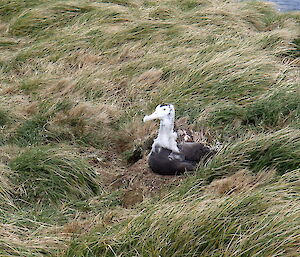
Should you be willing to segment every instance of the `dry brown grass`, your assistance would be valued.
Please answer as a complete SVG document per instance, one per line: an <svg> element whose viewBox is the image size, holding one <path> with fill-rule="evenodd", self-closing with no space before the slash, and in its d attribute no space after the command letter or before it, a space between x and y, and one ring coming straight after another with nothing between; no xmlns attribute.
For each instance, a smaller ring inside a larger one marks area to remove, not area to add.
<svg viewBox="0 0 300 257"><path fill-rule="evenodd" d="M13 145L5 145L0 147L0 163L5 164L6 164L18 155L22 150L21 148L17 146L12 144Z"/></svg>
<svg viewBox="0 0 300 257"><path fill-rule="evenodd" d="M1 248L2 252L7 254L3 256L10 256L28 254L35 254L41 252L48 253L54 253L60 250L66 249L67 245L66 242L68 238L57 233L53 233L53 227L50 227L45 224L39 224L41 225L39 229L35 231L33 231L25 227L21 227L13 224L3 224L0 229L1 241ZM26 248L26 251L22 250Z"/></svg>
<svg viewBox="0 0 300 257"><path fill-rule="evenodd" d="M248 170L240 170L234 174L225 178L221 179L215 180L208 186L207 186L205 190L205 194L211 195L209 194L220 196L230 195L234 193L246 192L252 190L257 187L268 183L274 177L275 171L264 171L258 174L253 174Z"/></svg>

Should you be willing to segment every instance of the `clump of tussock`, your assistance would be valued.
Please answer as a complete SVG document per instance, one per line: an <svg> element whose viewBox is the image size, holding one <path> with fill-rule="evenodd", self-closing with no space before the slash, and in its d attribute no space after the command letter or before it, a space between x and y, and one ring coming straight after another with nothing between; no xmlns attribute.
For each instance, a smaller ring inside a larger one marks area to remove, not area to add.
<svg viewBox="0 0 300 257"><path fill-rule="evenodd" d="M56 202L56 203L68 201L76 199L85 199L102 191L99 176L91 166L89 165L82 159L66 149L53 148L44 146L37 147L32 147L26 150L9 162L9 166L14 172L12 180L15 185L15 195L25 201L32 202Z"/></svg>
<svg viewBox="0 0 300 257"><path fill-rule="evenodd" d="M1 107L0 110L0 146L5 144L7 140L7 128L11 120L11 118L8 112L9 111L3 110Z"/></svg>
<svg viewBox="0 0 300 257"><path fill-rule="evenodd" d="M193 64L197 68L184 71L184 73L179 72L172 78L172 82L165 87L159 98L160 102L164 99L179 106L179 113L182 115L188 115L193 119L197 118L204 109L206 105L223 101L231 101L234 103L245 104L252 101L254 97L261 94L265 89L270 87L277 81L278 73L273 73L273 63L276 67L275 60L271 61L268 57L264 58L258 57L253 55L255 51L252 47L245 47L244 43L238 47L241 50L242 56L238 54L226 43L225 48L221 50L213 49L205 49L194 55ZM220 44L224 44L225 42L220 42Z"/></svg>
<svg viewBox="0 0 300 257"><path fill-rule="evenodd" d="M40 5L43 1L36 0L38 1L32 0L20 0L22 1L16 0L2 0L0 6L0 13L5 20L9 20L10 19L15 15L19 13L25 9L28 8L32 7L36 5Z"/></svg>
<svg viewBox="0 0 300 257"><path fill-rule="evenodd" d="M256 126L262 126L272 128L281 127L285 127L288 123L295 124L299 123L300 113L300 104L299 100L300 96L300 91L298 88L292 89L287 88L278 92L275 92L271 95L258 100L253 103L246 108L246 115L244 123L248 124L252 124Z"/></svg>
<svg viewBox="0 0 300 257"><path fill-rule="evenodd" d="M40 8L40 6L36 8L26 10L19 14L17 18L11 23L9 29L11 34L19 36L34 35L41 33L45 33L46 28L48 32L52 27L57 27L64 26L73 21L77 17L85 13L92 11L94 9L90 6L76 5L65 3L61 3L56 5L48 7Z"/></svg>
<svg viewBox="0 0 300 257"><path fill-rule="evenodd" d="M121 145L123 150L127 149L126 150L130 149L128 153L130 154L133 148L134 149L138 148L143 148L144 150L150 146L151 146L153 138L154 138L157 131L157 124L153 123L149 124L142 124L141 126L141 122L140 118L134 118L136 119L132 119L130 123L125 123L122 127L122 129L123 133L117 135L118 145Z"/></svg>
<svg viewBox="0 0 300 257"><path fill-rule="evenodd" d="M240 170L234 174L225 178L212 181L205 189L205 194L209 194L219 196L230 195L234 193L246 192L271 181L274 176L274 171L262 171L257 174L253 174L247 170Z"/></svg>
<svg viewBox="0 0 300 257"><path fill-rule="evenodd" d="M83 101L78 103L68 102L67 106L63 106L56 111L49 122L48 130L51 137L55 138L59 141L64 140L69 140L90 145L97 147L101 147L106 146L110 147L114 145L114 135L115 133L113 128L120 117L120 111L113 104L100 103L96 103L89 101ZM64 105L62 101L62 105Z"/></svg>
<svg viewBox="0 0 300 257"><path fill-rule="evenodd" d="M114 104L104 103L97 103L90 101L77 101L69 98L57 97L58 98L43 101L42 104L30 106L27 110L29 118L21 121L11 134L9 141L20 146L43 145L55 142L68 142L91 145L98 147L113 145L114 132L114 128L120 117L121 112Z"/></svg>
<svg viewBox="0 0 300 257"><path fill-rule="evenodd" d="M257 173L262 170L270 169L276 169L277 174L281 175L291 171L299 167L300 163L300 144L299 129L286 128L276 132L265 134L267 133L256 134L237 141L237 142L230 144L223 148L218 154L209 164L206 168L199 170L199 175L204 178L211 180L216 177L221 177L232 174L242 169L248 169L255 173Z"/></svg>
<svg viewBox="0 0 300 257"><path fill-rule="evenodd" d="M129 256L135 255L146 256L189 256L193 255L204 256L213 254L219 256L251 256L288 255L297 252L299 236L299 198L295 195L300 192L297 183L299 176L299 169L285 175L277 182L254 191L234 195L213 200L202 197L192 200L174 202L160 203L151 207L138 216L115 226L95 229L95 231L74 240L64 256L85 256L89 255L114 256L118 255Z"/></svg>
<svg viewBox="0 0 300 257"><path fill-rule="evenodd" d="M41 257L47 255L51 255L57 252L62 249L66 248L65 239L61 236L55 235L50 233L50 228L48 233L44 231L43 235L40 230L46 230L44 223L38 223L41 229L37 229L34 233L35 235L32 234L32 230L28 228L19 226L11 223L12 224L2 224L0 231L1 238L0 245L0 256L34 256Z"/></svg>
<svg viewBox="0 0 300 257"><path fill-rule="evenodd" d="M10 177L12 173L8 167L7 166L0 163L0 205L2 210L4 210L10 207L14 206L12 199L12 184L10 180Z"/></svg>
<svg viewBox="0 0 300 257"><path fill-rule="evenodd" d="M48 84L50 80L42 78L38 76L36 76L31 78L25 79L21 82L21 83L19 87L23 92L29 95L34 95L38 89Z"/></svg>
<svg viewBox="0 0 300 257"><path fill-rule="evenodd" d="M5 109L4 111L1 107L0 112L0 127L2 127L6 125L10 120L10 118L9 114Z"/></svg>
<svg viewBox="0 0 300 257"><path fill-rule="evenodd" d="M246 113L245 107L236 104L231 102L221 102L219 103L207 108L201 113L199 119L198 117L198 122L206 124L216 130L219 129L222 131L224 127L229 127L233 128L240 127L242 123L245 119Z"/></svg>
<svg viewBox="0 0 300 257"><path fill-rule="evenodd" d="M20 146L26 146L39 144L43 144L48 141L47 140L46 126L48 121L48 119L45 115L37 115L30 118L32 119L25 120L16 130L11 140L13 142Z"/></svg>
<svg viewBox="0 0 300 257"><path fill-rule="evenodd" d="M210 106L200 114L199 121L206 124L222 133L224 127L235 130L231 134L236 133L236 129L240 129L242 128L256 130L266 130L264 131L277 130L289 126L298 127L300 114L300 104L298 100L300 96L299 91L297 87L291 88L285 87L285 88L273 91L269 94L265 95L245 106L239 105L232 102L228 102L224 101ZM226 133L231 132L228 129Z"/></svg>

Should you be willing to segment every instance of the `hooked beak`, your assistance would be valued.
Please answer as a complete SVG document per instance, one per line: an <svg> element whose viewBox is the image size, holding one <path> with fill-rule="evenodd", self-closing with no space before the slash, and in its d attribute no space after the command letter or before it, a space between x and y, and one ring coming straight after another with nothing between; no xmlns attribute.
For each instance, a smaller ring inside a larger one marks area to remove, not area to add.
<svg viewBox="0 0 300 257"><path fill-rule="evenodd" d="M159 117L158 113L155 112L150 115L146 115L143 119L143 122L150 121L148 120L160 119L160 115Z"/></svg>

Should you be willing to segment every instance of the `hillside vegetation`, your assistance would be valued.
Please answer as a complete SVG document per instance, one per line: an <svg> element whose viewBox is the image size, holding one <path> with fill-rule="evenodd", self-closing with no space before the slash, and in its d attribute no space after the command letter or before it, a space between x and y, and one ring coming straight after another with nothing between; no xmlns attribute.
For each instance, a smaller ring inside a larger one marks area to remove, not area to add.
<svg viewBox="0 0 300 257"><path fill-rule="evenodd" d="M228 0L44 0L0 0L0 256L154 256L300 256L300 251L300 13L279 13L269 3ZM152 112L156 105L162 103L175 104L177 118L181 118L189 128L203 133L202 141L212 146L221 142L221 150L208 164L199 166L197 172L179 177L161 177L149 172L145 160L132 165L128 164L137 149L142 147L156 131L157 124L142 124L142 116Z"/></svg>

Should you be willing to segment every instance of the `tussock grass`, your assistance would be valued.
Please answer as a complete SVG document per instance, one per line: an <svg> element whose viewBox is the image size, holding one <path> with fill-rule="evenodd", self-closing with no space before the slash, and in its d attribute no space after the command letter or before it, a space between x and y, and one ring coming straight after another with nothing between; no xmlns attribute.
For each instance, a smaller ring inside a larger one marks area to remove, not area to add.
<svg viewBox="0 0 300 257"><path fill-rule="evenodd" d="M64 239L63 237L56 237L53 235L45 233L44 235L40 236L32 236L30 233L30 229L22 228L12 225L4 227L5 231L0 231L1 235L0 246L1 246L0 253L3 256L34 256L38 257L40 256L51 255L59 250L66 246L62 243ZM44 224L39 224L42 226Z"/></svg>
<svg viewBox="0 0 300 257"><path fill-rule="evenodd" d="M255 13L245 4L241 5L224 3L220 5L219 1L196 1L188 8L182 7L180 3L173 8L169 19L148 19L155 8L171 10L167 3L151 3L155 6L141 8L138 4L138 11L128 15L132 10L122 4L110 5L104 4L90 6L92 13L76 12L74 19L69 19L70 23L59 26L53 20L51 11L45 11L46 16L42 20L49 24L46 29L51 30L51 37L36 42L21 49L5 64L7 71L20 70L32 76L32 69L47 73L50 79L56 76L62 76L61 70L66 71L74 83L74 88L68 91L78 95L79 99L91 93L93 99L109 100L122 105L129 101L134 112L141 108L139 98L152 99L156 103L163 101L176 103L181 114L189 113L195 119L208 103L224 100L248 101L273 85L286 71L286 65L280 65L271 54L275 47L265 48L270 45L269 38L275 37L276 53L292 48L288 43L293 37L294 28L292 22L288 23L274 11L264 7L265 13ZM163 72L158 79L146 81L145 85L137 78L144 72L148 72L154 68ZM122 15L123 20L102 19L101 14L105 11ZM48 8L57 10L62 7L54 0ZM31 67L20 65L29 58L31 59ZM266 25L263 20L265 16L273 16ZM65 6L77 6L81 8L77 2L70 2ZM37 94L45 97L45 90L41 89ZM32 19L33 26L39 26L38 22ZM189 99L193 99L193 106L189 106ZM232 28L232 20L238 23ZM259 23L259 33L255 30ZM75 74L80 74L80 81ZM74 13L71 8L67 12ZM85 24L90 24L87 30ZM236 36L233 31L241 35ZM42 5L37 8L44 9ZM260 51L259 57L256 51ZM46 92L48 98L50 93Z"/></svg>
<svg viewBox="0 0 300 257"><path fill-rule="evenodd" d="M6 210L14 206L12 199L12 184L9 178L11 176L11 172L9 168L5 165L0 164L0 205L2 210Z"/></svg>
<svg viewBox="0 0 300 257"><path fill-rule="evenodd" d="M78 16L82 14L87 13L93 10L91 7L80 6L80 4L75 5L62 3L56 4L55 7L45 8L42 9L40 8L23 11L10 25L9 29L11 34L19 36L31 35L35 35L43 33L49 33L52 27L57 27L66 25Z"/></svg>
<svg viewBox="0 0 300 257"><path fill-rule="evenodd" d="M6 109L8 108L1 108L0 106L0 146L4 145L7 143L11 130L10 128L13 123L13 118L11 112Z"/></svg>
<svg viewBox="0 0 300 257"><path fill-rule="evenodd" d="M0 204L11 208L10 203L18 203L19 210L13 215L9 211L0 213L1 223L0 256L63 256L118 256L165 256L298 256L299 224L296 218L299 214L298 191L299 157L299 14L279 14L269 3L228 0L173 0L155 1L141 0L65 1L1 0L0 5L0 163ZM196 130L207 131L223 144L221 151L204 167L200 166L196 174L187 176L168 198L157 202L156 198L128 210L119 207L121 192L110 188L105 196L97 196L102 190L96 168L114 177L114 172L128 169L119 159L139 145L155 130L155 124L144 126L141 118L158 104L172 102L176 107L177 117L188 117L188 123ZM90 165L81 159L74 151L89 157ZM73 236L72 245L63 254L57 251L69 247L69 235ZM94 226L94 232L80 235ZM102 158L97 151L105 153ZM209 184L215 178L222 178Z"/></svg>
<svg viewBox="0 0 300 257"><path fill-rule="evenodd" d="M54 206L48 206L48 209L38 209L40 208L32 209L27 208L21 209L15 208L0 214L1 223L0 236L1 234L0 245L0 256L45 256L49 255L54 256L60 250L66 247L64 242L67 236L62 234L62 229L56 221L60 218L62 222L64 217L61 214Z"/></svg>
<svg viewBox="0 0 300 257"><path fill-rule="evenodd" d="M222 102L213 106L204 113L202 119L206 121L210 126L216 129L220 128L221 130L225 125L229 128L239 128L243 126L248 127L250 126L253 129L261 129L268 131L283 128L288 125L298 127L299 121L300 105L298 100L300 96L298 87L292 88L286 88L273 92L269 95L264 96L250 104L244 107L230 102Z"/></svg>
<svg viewBox="0 0 300 257"><path fill-rule="evenodd" d="M276 132L267 134L263 133L259 135L256 134L238 141L223 148L219 154L210 162L207 168L198 170L201 177L211 180L215 177L221 177L229 174L233 174L238 171L244 169L249 169L253 172L256 173L262 170L271 169L275 169L278 174L283 174L298 168L300 164L299 162L300 146L299 130L286 128L287 129L280 130Z"/></svg>
<svg viewBox="0 0 300 257"><path fill-rule="evenodd" d="M0 126L2 127L8 123L10 119L8 114L7 111L1 109L0 112Z"/></svg>
<svg viewBox="0 0 300 257"><path fill-rule="evenodd" d="M15 194L24 201L31 202L58 202L56 203L78 199L85 199L102 191L98 175L86 162L67 150L40 146L41 147L32 147L22 153L10 162L9 165L15 172L13 180L15 185Z"/></svg>
<svg viewBox="0 0 300 257"><path fill-rule="evenodd" d="M239 192L246 192L251 190L257 187L260 187L267 184L271 182L274 176L274 171L272 170L267 171L263 170L257 174L252 174L249 170L241 170L230 176L220 179L215 180L207 186L206 185L205 194L214 195L220 196L229 195Z"/></svg>
<svg viewBox="0 0 300 257"><path fill-rule="evenodd" d="M110 146L114 145L114 137L115 133L113 128L121 112L113 105L98 103L94 103L90 101L86 101L79 103L70 102L66 101L57 103L55 114L49 119L48 130L48 136L59 141L68 139L69 138L77 142L97 147Z"/></svg>
<svg viewBox="0 0 300 257"><path fill-rule="evenodd" d="M287 124L299 124L300 110L300 105L299 101L300 93L299 88L289 90L287 88L283 91L277 92L270 96L259 100L250 105L248 109L246 114L245 123L249 123L258 126L262 126L274 128L278 127L283 127Z"/></svg>
<svg viewBox="0 0 300 257"><path fill-rule="evenodd" d="M121 112L113 105L100 103L97 104L90 101L75 102L67 98L59 98L52 101L44 101L42 104L38 105L29 106L27 112L32 112L29 118L21 120L17 127L11 129L10 138L7 140L11 143L14 143L20 146L43 145L52 143L69 142L86 145L91 145L96 147L111 146L114 144L114 127Z"/></svg>
<svg viewBox="0 0 300 257"><path fill-rule="evenodd" d="M32 119L28 120L21 124L21 126L17 129L13 139L18 145L25 146L38 144L42 144L47 140L46 131L47 118L39 115L35 117L32 117Z"/></svg>
<svg viewBox="0 0 300 257"><path fill-rule="evenodd" d="M299 177L299 169L287 174L275 183L255 191L217 199L210 199L200 198L190 201L186 201L162 203L152 206L137 217L118 225L108 228L96 230L72 244L65 256L114 256L118 255L131 256L135 255L146 256L207 256L212 254L216 256L255 256L284 254L290 256L296 256L298 250L299 234L299 222L298 218L299 212L299 188L297 184Z"/></svg>
<svg viewBox="0 0 300 257"><path fill-rule="evenodd" d="M17 14L26 8L32 7L36 5L38 5L42 3L42 1L20 0L22 1L14 0L5 0L1 2L0 11L1 15L5 18L8 19L12 18L15 14Z"/></svg>

